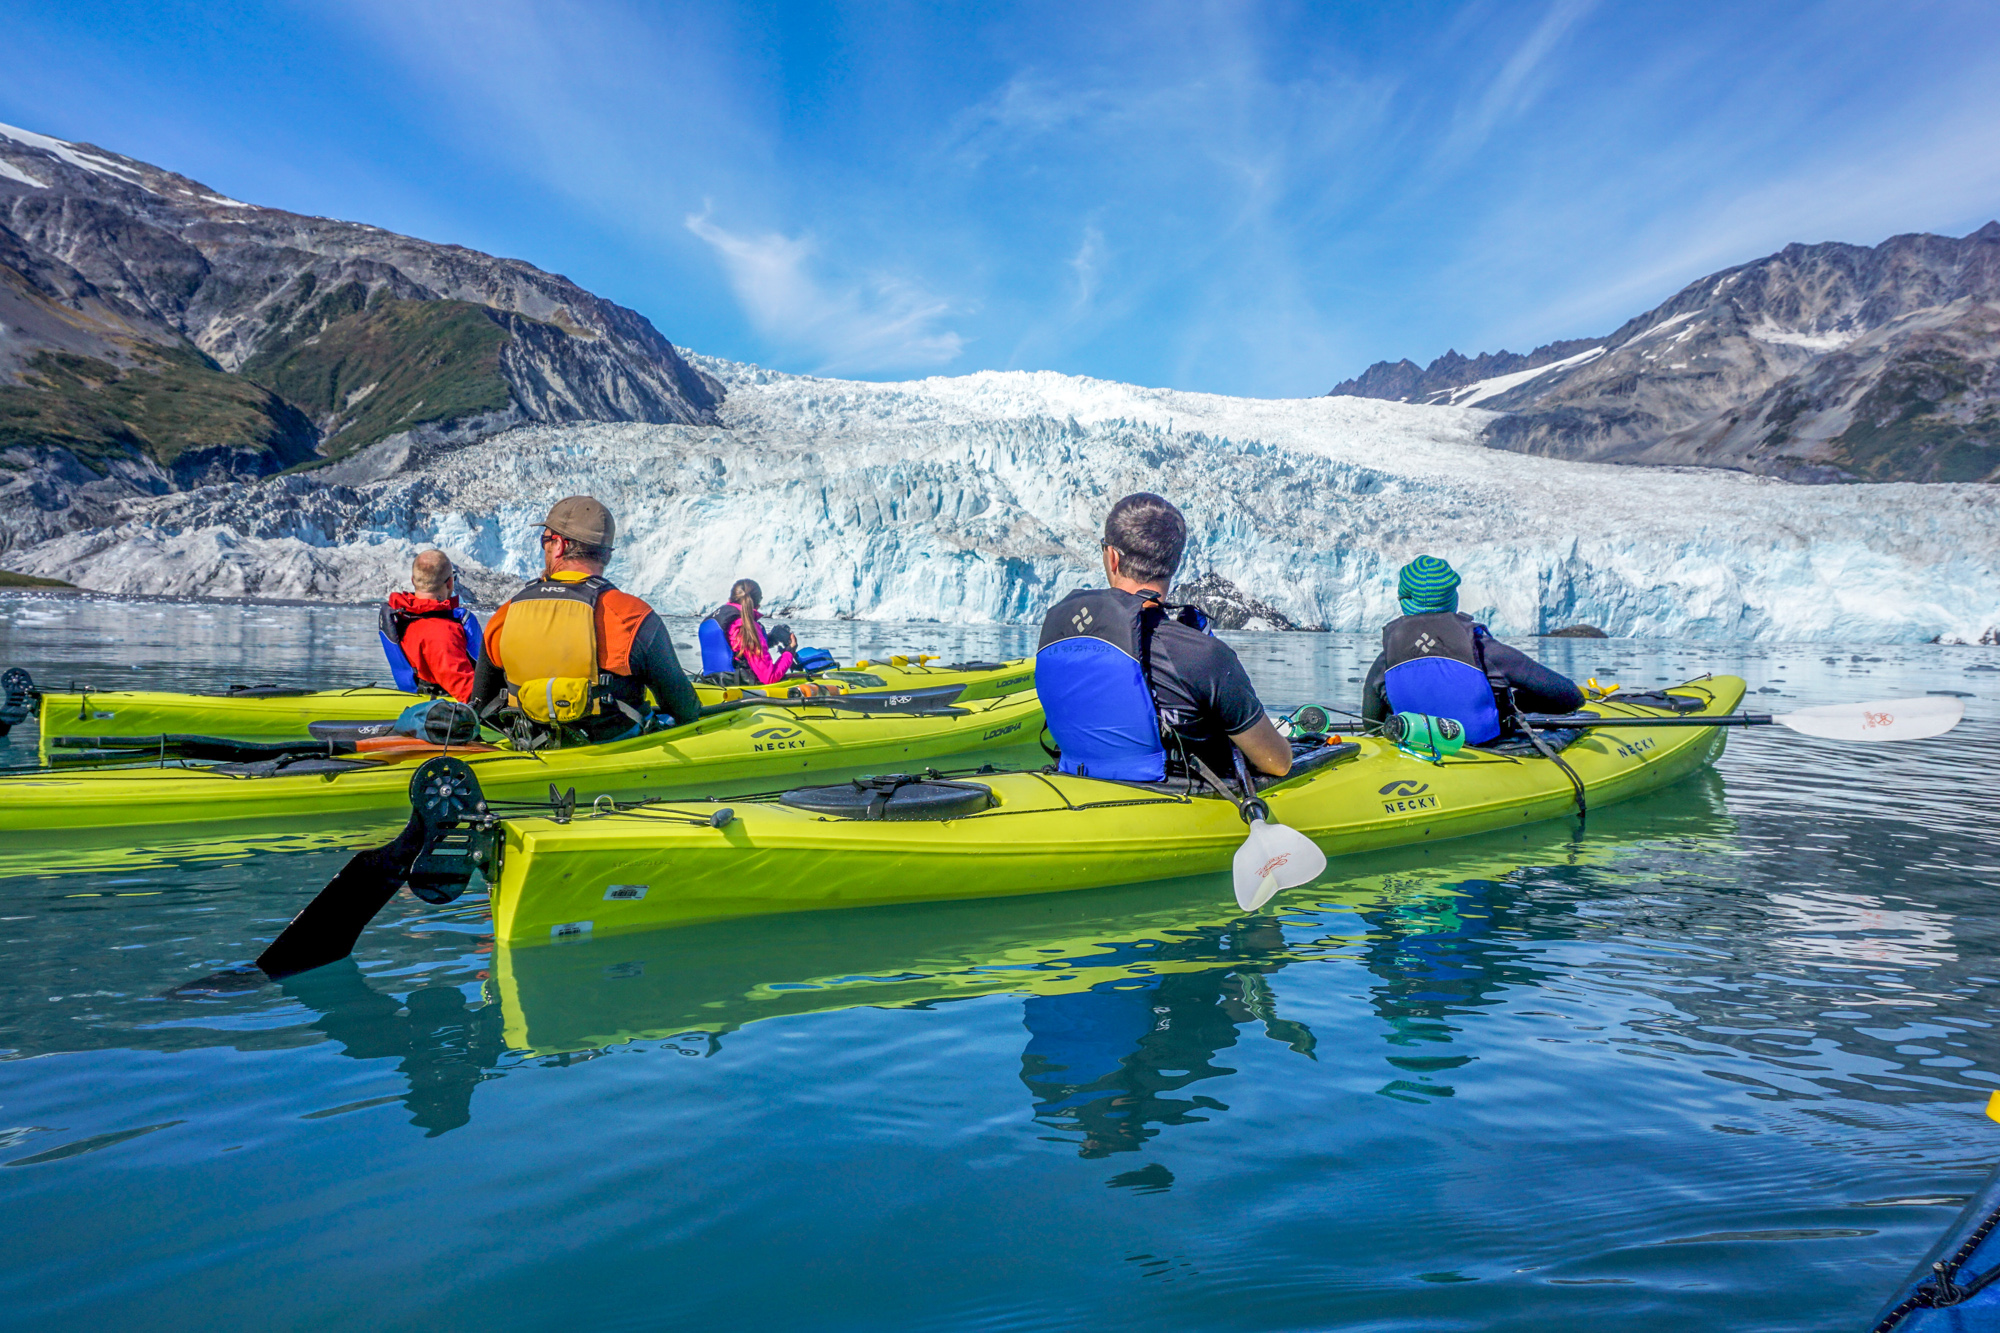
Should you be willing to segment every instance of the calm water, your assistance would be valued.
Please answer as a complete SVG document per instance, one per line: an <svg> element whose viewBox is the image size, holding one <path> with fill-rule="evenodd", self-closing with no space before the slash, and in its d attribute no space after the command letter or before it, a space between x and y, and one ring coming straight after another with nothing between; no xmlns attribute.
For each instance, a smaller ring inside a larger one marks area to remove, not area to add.
<svg viewBox="0 0 2000 1333"><path fill-rule="evenodd" d="M399 897L348 964L238 995L173 996L182 983L251 957L342 863L340 852L246 852L158 867L0 879L0 1325L17 1328L1415 1329L1819 1330L1861 1326L2000 1158L2000 1128L1980 1113L2000 1077L2000 914L1994 870L2000 859L2000 649L1866 649L1569 641L1538 645L1554 666L1633 684L1734 669L1770 708L1946 689L1968 693L1969 721L1948 739L1880 750L1812 743L1776 730L1735 737L1718 771L1591 819L1334 864L1325 881L1245 919L1219 879L1030 899L818 914L496 953L478 897L436 910ZM44 680L175 687L365 680L383 674L366 610L14 599L0 602L0 658ZM1239 636L1268 702L1353 704L1367 643L1341 636ZM841 624L805 634L844 656L916 647L979 655L1022 650L1026 631ZM0 759L33 754L27 726Z"/></svg>

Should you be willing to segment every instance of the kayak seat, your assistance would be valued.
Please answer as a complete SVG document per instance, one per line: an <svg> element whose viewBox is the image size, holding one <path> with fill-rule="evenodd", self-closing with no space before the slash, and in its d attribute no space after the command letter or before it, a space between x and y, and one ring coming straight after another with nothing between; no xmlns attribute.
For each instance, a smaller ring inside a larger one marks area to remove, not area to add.
<svg viewBox="0 0 2000 1333"><path fill-rule="evenodd" d="M950 819L981 812L993 806L992 788L979 784L898 774L859 778L844 784L801 788L784 792L778 803L826 816L843 819L905 821Z"/></svg>

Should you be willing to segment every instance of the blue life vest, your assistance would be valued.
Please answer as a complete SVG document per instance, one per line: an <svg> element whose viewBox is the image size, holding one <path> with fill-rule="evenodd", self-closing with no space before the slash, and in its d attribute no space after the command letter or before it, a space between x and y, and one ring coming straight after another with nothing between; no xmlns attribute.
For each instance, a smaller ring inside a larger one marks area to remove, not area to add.
<svg viewBox="0 0 2000 1333"><path fill-rule="evenodd" d="M1145 676L1142 619L1146 598L1117 590L1085 588L1064 597L1045 617L1035 661L1035 683L1051 732L1060 750L1059 770L1063 773L1122 781L1159 781L1165 777L1165 758L1157 706Z"/></svg>
<svg viewBox="0 0 2000 1333"><path fill-rule="evenodd" d="M705 675L720 672L730 672L736 669L734 654L723 625L712 616L700 623L698 637L701 654L701 674Z"/></svg>
<svg viewBox="0 0 2000 1333"><path fill-rule="evenodd" d="M411 624L420 619L449 618L459 622L465 633L468 656L476 663L481 655L483 640L480 621L464 607L418 613L400 611L385 603L379 616L378 631L394 682L398 689L414 693L426 687L439 688L436 682L420 681L402 647L403 636Z"/></svg>
<svg viewBox="0 0 2000 1333"><path fill-rule="evenodd" d="M1478 641L1484 629L1454 612L1434 612L1397 618L1383 629L1385 663L1384 686L1391 710L1455 719L1465 728L1467 744L1484 745L1500 737L1500 719L1492 684L1485 671Z"/></svg>

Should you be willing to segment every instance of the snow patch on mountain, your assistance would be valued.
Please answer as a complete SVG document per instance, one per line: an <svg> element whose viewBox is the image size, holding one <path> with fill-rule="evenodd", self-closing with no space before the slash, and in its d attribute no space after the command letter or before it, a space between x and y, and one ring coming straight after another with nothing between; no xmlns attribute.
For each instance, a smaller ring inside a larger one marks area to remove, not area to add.
<svg viewBox="0 0 2000 1333"><path fill-rule="evenodd" d="M1620 635L1874 642L1977 637L2000 621L2000 490L1976 485L1801 486L1737 473L1584 464L1490 450L1476 443L1493 413L1356 398L1253 400L1153 389L1048 373L1002 372L884 384L802 377L697 356L696 365L728 386L719 427L631 424L523 427L471 444L359 467L128 501L110 525L53 539L10 555L12 568L103 590L373 600L401 583L414 550L436 543L463 565L467 587L486 603L535 570L538 520L561 495L595 493L615 511L621 536L611 577L668 613L703 614L738 576L759 579L770 607L809 617L1030 623L1069 588L1100 579L1098 533L1110 502L1136 489L1166 493L1188 512L1192 534L1182 580L1216 575L1298 623L1363 632L1394 616L1394 571L1420 551L1449 558L1463 573L1463 605L1505 636L1587 621Z"/></svg>
<svg viewBox="0 0 2000 1333"><path fill-rule="evenodd" d="M46 151L75 167L128 184L144 185L139 172L94 154L83 152L70 142L0 123L0 134L26 146ZM34 182L38 188L44 188L40 182Z"/></svg>
<svg viewBox="0 0 2000 1333"><path fill-rule="evenodd" d="M1463 407L1472 407L1544 375L1584 364L1602 355L1606 349L1599 346L1573 356L1538 367L1502 375L1475 382L1429 400L1435 404Z"/></svg>

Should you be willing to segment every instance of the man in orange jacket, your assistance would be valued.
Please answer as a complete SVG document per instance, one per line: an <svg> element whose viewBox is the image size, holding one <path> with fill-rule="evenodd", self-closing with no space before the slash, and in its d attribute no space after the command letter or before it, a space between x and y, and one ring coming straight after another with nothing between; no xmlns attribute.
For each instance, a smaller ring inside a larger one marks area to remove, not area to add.
<svg viewBox="0 0 2000 1333"><path fill-rule="evenodd" d="M440 550L425 550L414 559L411 580L413 591L392 593L380 614L378 627L389 666L399 688L415 691L428 686L461 701L468 699L474 685L474 657L480 650L479 621L460 605L455 591L455 573L449 558Z"/></svg>
<svg viewBox="0 0 2000 1333"><path fill-rule="evenodd" d="M654 706L681 725L697 718L700 706L659 616L642 600L617 589L602 574L614 548L615 526L608 509L594 498L578 496L560 500L546 516L541 535L545 572L496 610L486 629L470 703L484 715L506 702L539 721L559 724L593 743L638 733Z"/></svg>

